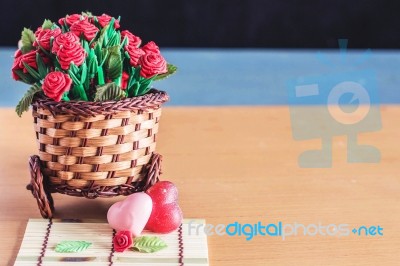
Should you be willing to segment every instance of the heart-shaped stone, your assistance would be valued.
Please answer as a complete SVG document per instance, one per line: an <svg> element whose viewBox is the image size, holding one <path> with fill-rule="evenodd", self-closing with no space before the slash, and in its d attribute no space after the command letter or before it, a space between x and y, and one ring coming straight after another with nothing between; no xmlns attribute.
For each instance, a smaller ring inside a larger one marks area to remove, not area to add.
<svg viewBox="0 0 400 266"><path fill-rule="evenodd" d="M169 233L177 229L181 225L183 217L182 212L177 202L178 198L178 191L175 185L168 181L160 181L147 190L146 193L148 193L152 199L153 203L153 208L148 222L145 228L156 233Z"/></svg>
<svg viewBox="0 0 400 266"><path fill-rule="evenodd" d="M134 238L140 235L148 221L152 210L152 201L151 197L147 194L143 192L138 192L140 193L135 193L129 196L124 200L119 202L114 203L109 209L107 215L107 219L110 226L117 231L130 231L133 235Z"/></svg>

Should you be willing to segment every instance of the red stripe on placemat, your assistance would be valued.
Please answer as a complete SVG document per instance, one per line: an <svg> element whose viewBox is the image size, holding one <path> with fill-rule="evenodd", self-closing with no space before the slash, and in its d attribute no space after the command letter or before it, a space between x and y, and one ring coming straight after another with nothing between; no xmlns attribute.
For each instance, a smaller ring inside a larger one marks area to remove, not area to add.
<svg viewBox="0 0 400 266"><path fill-rule="evenodd" d="M178 230L178 237L179 251L178 256L179 254L179 264L180 266L184 266L184 250L183 239L182 228L182 224L181 224Z"/></svg>
<svg viewBox="0 0 400 266"><path fill-rule="evenodd" d="M109 257L109 266L112 266L113 264L113 257L115 252L114 245L114 241L113 241L116 234L116 230L113 230L112 240L111 243L112 241L111 251Z"/></svg>
<svg viewBox="0 0 400 266"><path fill-rule="evenodd" d="M47 226L46 233L42 246L42 248L39 258L38 256L38 261L37 266L42 266L43 260L47 247L49 237L53 222L52 219L49 219L49 222Z"/></svg>

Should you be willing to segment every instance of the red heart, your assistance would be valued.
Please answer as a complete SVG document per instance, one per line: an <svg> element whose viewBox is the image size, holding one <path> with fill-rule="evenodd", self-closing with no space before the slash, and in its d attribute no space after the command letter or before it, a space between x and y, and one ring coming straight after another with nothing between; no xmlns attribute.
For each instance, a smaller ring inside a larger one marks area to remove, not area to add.
<svg viewBox="0 0 400 266"><path fill-rule="evenodd" d="M183 217L182 212L177 202L178 198L178 191L176 187L172 182L166 181L160 181L154 185L149 189L145 192L151 197L153 202L153 206L151 214L148 222L145 228L156 233L169 233L177 229L181 225Z"/></svg>

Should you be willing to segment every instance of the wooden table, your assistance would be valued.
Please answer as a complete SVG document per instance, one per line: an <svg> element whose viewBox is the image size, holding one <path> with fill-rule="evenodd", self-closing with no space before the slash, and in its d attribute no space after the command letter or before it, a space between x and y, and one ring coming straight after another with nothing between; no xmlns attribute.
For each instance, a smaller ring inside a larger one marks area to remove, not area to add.
<svg viewBox="0 0 400 266"><path fill-rule="evenodd" d="M281 221L285 223L347 224L351 226L376 225L383 227L384 236L311 236L297 235L283 240L279 237L257 236L247 242L243 236L209 236L210 265L368 265L400 265L400 161L399 156L400 106L381 106L383 129L377 132L360 134L360 142L376 146L381 151L382 159L379 164L351 164L346 162L346 138L341 136L333 138L333 168L316 169L298 168L297 157L302 151L320 146L319 140L295 141L292 136L288 106L275 107L169 107L164 109L159 136L158 151L164 155L163 178L175 182L180 192L180 204L186 217L203 218L213 224L238 222L243 223L275 223ZM0 265L13 265L28 218L40 218L35 199L25 188L29 178L27 164L28 156L37 153L30 114L19 119L11 109L1 109L2 125L0 144L0 197L1 201L0 218ZM102 199L90 200L75 198L56 194L55 199L57 217L90 218L105 218L107 209L117 199Z"/></svg>

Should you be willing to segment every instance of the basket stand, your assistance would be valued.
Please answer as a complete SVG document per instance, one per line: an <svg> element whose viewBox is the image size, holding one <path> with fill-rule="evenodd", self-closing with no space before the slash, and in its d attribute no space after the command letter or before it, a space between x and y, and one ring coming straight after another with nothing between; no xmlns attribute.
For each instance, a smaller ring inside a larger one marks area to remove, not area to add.
<svg viewBox="0 0 400 266"><path fill-rule="evenodd" d="M54 203L51 193L55 193L60 191L55 190L50 183L49 178L43 175L41 169L41 162L39 156L34 155L29 158L29 167L31 178L30 183L26 187L28 191L29 189L36 200L42 217L47 219L52 218L55 210ZM135 191L129 190L132 193L141 191L145 191L158 181L161 173L161 167L162 155L155 153L153 153L149 162L141 171L145 171L145 177L136 186L124 185L137 188ZM98 197L102 197L102 195L97 194L95 190L87 189L82 194L83 197L93 199ZM125 193L117 193L108 197L123 195L128 195Z"/></svg>

